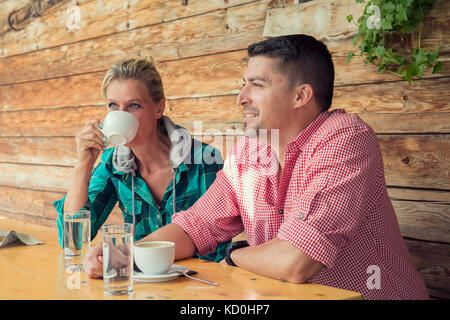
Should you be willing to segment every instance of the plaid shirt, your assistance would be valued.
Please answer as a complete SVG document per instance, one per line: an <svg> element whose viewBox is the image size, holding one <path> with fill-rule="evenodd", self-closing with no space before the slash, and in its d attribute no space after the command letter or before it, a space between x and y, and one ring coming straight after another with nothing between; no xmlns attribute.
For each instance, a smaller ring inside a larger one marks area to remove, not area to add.
<svg viewBox="0 0 450 320"><path fill-rule="evenodd" d="M116 170L112 164L113 147L103 152L100 163L92 173L89 188L88 202L84 208L91 211L91 238L94 238L118 201L125 223L132 223L132 196L131 175ZM206 191L216 178L216 174L222 167L222 159L219 151L205 144L193 139L190 163L181 163L175 177L176 181L176 211L185 210L195 203ZM135 185L135 214L136 218L135 241L139 240L163 226L172 222L173 208L173 185L172 180L168 185L159 206L155 201L147 185L136 170ZM57 220L59 244L62 245L64 196L62 199L54 202L58 215ZM213 253L200 257L207 260L218 261L223 259L227 243L223 243ZM218 161L212 164L206 164L203 160L205 155Z"/></svg>
<svg viewBox="0 0 450 320"><path fill-rule="evenodd" d="M408 251L399 230L397 219L386 190L381 152L375 133L357 115L348 115L342 110L322 112L314 121L286 146L285 163L280 180L278 182L278 158L272 149L249 138L240 139L230 152L224 164L224 169L217 174L217 178L202 198L186 211L175 214L173 221L183 228L194 242L199 253L203 254L213 251L218 243L231 239L245 229L250 245L259 245L276 237L290 242L309 257L324 264L324 268L308 281L362 293L366 299L427 299L428 294L423 281L411 263Z"/></svg>

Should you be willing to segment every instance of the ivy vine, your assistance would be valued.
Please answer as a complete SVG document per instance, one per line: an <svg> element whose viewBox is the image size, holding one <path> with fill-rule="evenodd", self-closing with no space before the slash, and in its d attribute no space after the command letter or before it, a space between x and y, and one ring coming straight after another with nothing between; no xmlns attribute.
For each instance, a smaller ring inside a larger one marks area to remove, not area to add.
<svg viewBox="0 0 450 320"><path fill-rule="evenodd" d="M442 71L444 66L443 63L438 61L439 57L439 45L434 49L427 49L421 47L422 24L426 11L430 9L436 0L370 0L366 5L362 15L356 22L352 15L347 15L347 22L354 23L358 26L358 33L353 40L354 47L359 43L360 55L366 64L371 63L378 67L378 72L382 73L386 71L402 78L411 84L413 77L422 77L423 73L431 69L433 74ZM386 40L388 35L394 33L398 34L402 37L408 36L419 27L419 32L418 47L406 52L402 50L391 48ZM347 58L347 64L356 55L353 51L349 51ZM354 0L358 3L364 3L366 0Z"/></svg>

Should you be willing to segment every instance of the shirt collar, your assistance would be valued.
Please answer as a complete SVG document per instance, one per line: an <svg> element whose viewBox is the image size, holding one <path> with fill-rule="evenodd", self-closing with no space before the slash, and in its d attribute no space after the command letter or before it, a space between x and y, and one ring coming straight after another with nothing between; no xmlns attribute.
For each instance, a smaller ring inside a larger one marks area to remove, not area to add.
<svg viewBox="0 0 450 320"><path fill-rule="evenodd" d="M331 114L336 113L345 113L345 110L336 110L330 111L326 110L321 113L304 129L292 140L286 145L286 153L298 152L302 151L305 146L310 139L325 121L329 118Z"/></svg>

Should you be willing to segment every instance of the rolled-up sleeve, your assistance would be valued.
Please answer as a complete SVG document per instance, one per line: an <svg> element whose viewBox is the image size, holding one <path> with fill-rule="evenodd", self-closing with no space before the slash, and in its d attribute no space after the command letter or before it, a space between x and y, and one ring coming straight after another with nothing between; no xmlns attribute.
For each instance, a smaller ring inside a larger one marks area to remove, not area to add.
<svg viewBox="0 0 450 320"><path fill-rule="evenodd" d="M215 181L201 198L192 206L187 210L175 214L172 221L181 227L189 236L195 245L199 255L205 255L215 250L218 244L224 242L228 241L243 231L243 226L236 201L233 186L224 170L220 170L217 174Z"/></svg>
<svg viewBox="0 0 450 320"><path fill-rule="evenodd" d="M320 262L329 268L333 267L341 248L345 246L356 232L365 215L365 209L372 198L374 177L372 172L381 172L377 170L373 170L375 166L382 166L381 154L376 137L371 129L363 130L355 130L351 128L343 128L324 140L312 155L305 173L307 184L303 186L303 191L286 211L288 217L280 227L277 237L283 240L287 240L312 259Z"/></svg>
<svg viewBox="0 0 450 320"><path fill-rule="evenodd" d="M101 226L106 220L117 202L117 197L115 189L103 162L101 162L94 170L91 176L88 193L88 200L82 209L89 210L91 217L91 239L95 238L96 234ZM62 248L63 224L65 195L62 199L53 202L55 208L57 212L58 242Z"/></svg>

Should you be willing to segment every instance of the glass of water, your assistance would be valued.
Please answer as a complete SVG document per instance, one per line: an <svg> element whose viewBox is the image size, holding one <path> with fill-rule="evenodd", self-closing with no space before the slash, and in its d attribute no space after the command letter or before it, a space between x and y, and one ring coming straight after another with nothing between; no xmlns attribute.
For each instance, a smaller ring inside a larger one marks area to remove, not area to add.
<svg viewBox="0 0 450 320"><path fill-rule="evenodd" d="M63 243L65 262L65 268L69 270L83 270L83 262L85 255L89 249L91 237L90 226L90 211L81 209L82 210L68 211L64 211L63 228Z"/></svg>
<svg viewBox="0 0 450 320"><path fill-rule="evenodd" d="M130 223L125 223L121 224L107 224L102 227L103 251L103 272L104 294L113 295L130 294L133 290L133 280L132 276L133 272L133 225Z"/></svg>

